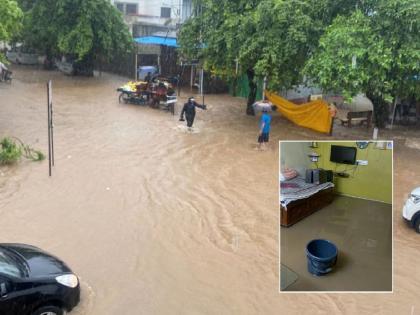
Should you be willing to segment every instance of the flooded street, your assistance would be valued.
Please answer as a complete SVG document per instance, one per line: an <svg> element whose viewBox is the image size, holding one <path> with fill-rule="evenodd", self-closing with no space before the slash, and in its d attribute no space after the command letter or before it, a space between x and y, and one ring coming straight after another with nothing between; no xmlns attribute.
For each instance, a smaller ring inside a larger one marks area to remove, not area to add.
<svg viewBox="0 0 420 315"><path fill-rule="evenodd" d="M178 120L180 107L189 95L184 91L178 103L176 115L142 106L119 104L116 89L127 79L107 74L93 78L74 78L26 67L14 67L13 85L0 84L0 136L14 136L47 153L47 120L46 81L53 79L55 165L52 178L48 178L48 161L38 162L23 161L12 167L0 166L0 242L20 242L36 245L60 257L80 276L82 284L82 301L72 314L299 314L420 314L418 287L420 280L420 236L406 226L401 217L401 209L407 195L413 187L420 184L420 150L406 147L406 138L414 142L420 131L398 131L395 136L394 173L394 294L278 294L278 161L277 140L282 139L331 139L326 136L299 128L279 117L274 117L270 150L263 152L255 151L258 119L244 115L244 100L223 95L206 96L207 111L198 110L195 125L196 133L188 133ZM337 126L334 136L341 139L369 138L371 134L363 128L348 129ZM389 138L391 133L380 131L380 137Z"/></svg>

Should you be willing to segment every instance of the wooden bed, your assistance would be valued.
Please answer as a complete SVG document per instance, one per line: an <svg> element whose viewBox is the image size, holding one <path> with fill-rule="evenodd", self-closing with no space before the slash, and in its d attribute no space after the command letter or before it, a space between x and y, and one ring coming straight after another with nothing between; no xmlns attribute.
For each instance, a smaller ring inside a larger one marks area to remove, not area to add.
<svg viewBox="0 0 420 315"><path fill-rule="evenodd" d="M309 197L302 199L297 200L290 202L287 206L287 210L282 206L280 206L281 214L281 226L288 227L296 223L304 218L321 209L329 204L333 201L334 195L334 191L333 187L331 187L320 191Z"/></svg>

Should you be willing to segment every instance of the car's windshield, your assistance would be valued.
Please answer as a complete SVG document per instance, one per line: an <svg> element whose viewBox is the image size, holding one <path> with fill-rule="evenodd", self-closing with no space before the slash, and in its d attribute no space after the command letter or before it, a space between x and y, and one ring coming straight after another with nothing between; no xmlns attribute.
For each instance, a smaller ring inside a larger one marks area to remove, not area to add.
<svg viewBox="0 0 420 315"><path fill-rule="evenodd" d="M21 277L24 273L21 267L20 268L20 263L18 259L4 249L0 248L0 273L16 277Z"/></svg>

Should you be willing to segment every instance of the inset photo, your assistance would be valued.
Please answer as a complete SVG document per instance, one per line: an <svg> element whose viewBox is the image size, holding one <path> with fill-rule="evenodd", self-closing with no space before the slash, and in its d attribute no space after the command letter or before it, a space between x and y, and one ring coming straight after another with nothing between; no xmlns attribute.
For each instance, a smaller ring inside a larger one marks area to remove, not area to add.
<svg viewBox="0 0 420 315"><path fill-rule="evenodd" d="M279 212L280 243L279 286L281 292L393 292L393 238L392 215L393 169L393 141L280 141Z"/></svg>

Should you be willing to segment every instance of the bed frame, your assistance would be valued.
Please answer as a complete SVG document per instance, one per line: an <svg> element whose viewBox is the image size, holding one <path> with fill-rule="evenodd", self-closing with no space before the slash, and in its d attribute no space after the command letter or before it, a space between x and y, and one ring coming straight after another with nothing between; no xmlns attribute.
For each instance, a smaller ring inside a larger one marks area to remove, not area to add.
<svg viewBox="0 0 420 315"><path fill-rule="evenodd" d="M306 217L319 210L326 206L332 202L334 197L334 190L332 186L330 188L322 190L311 196L306 198L290 202L287 206L287 210L282 206L280 207L281 211L281 226L289 227Z"/></svg>

